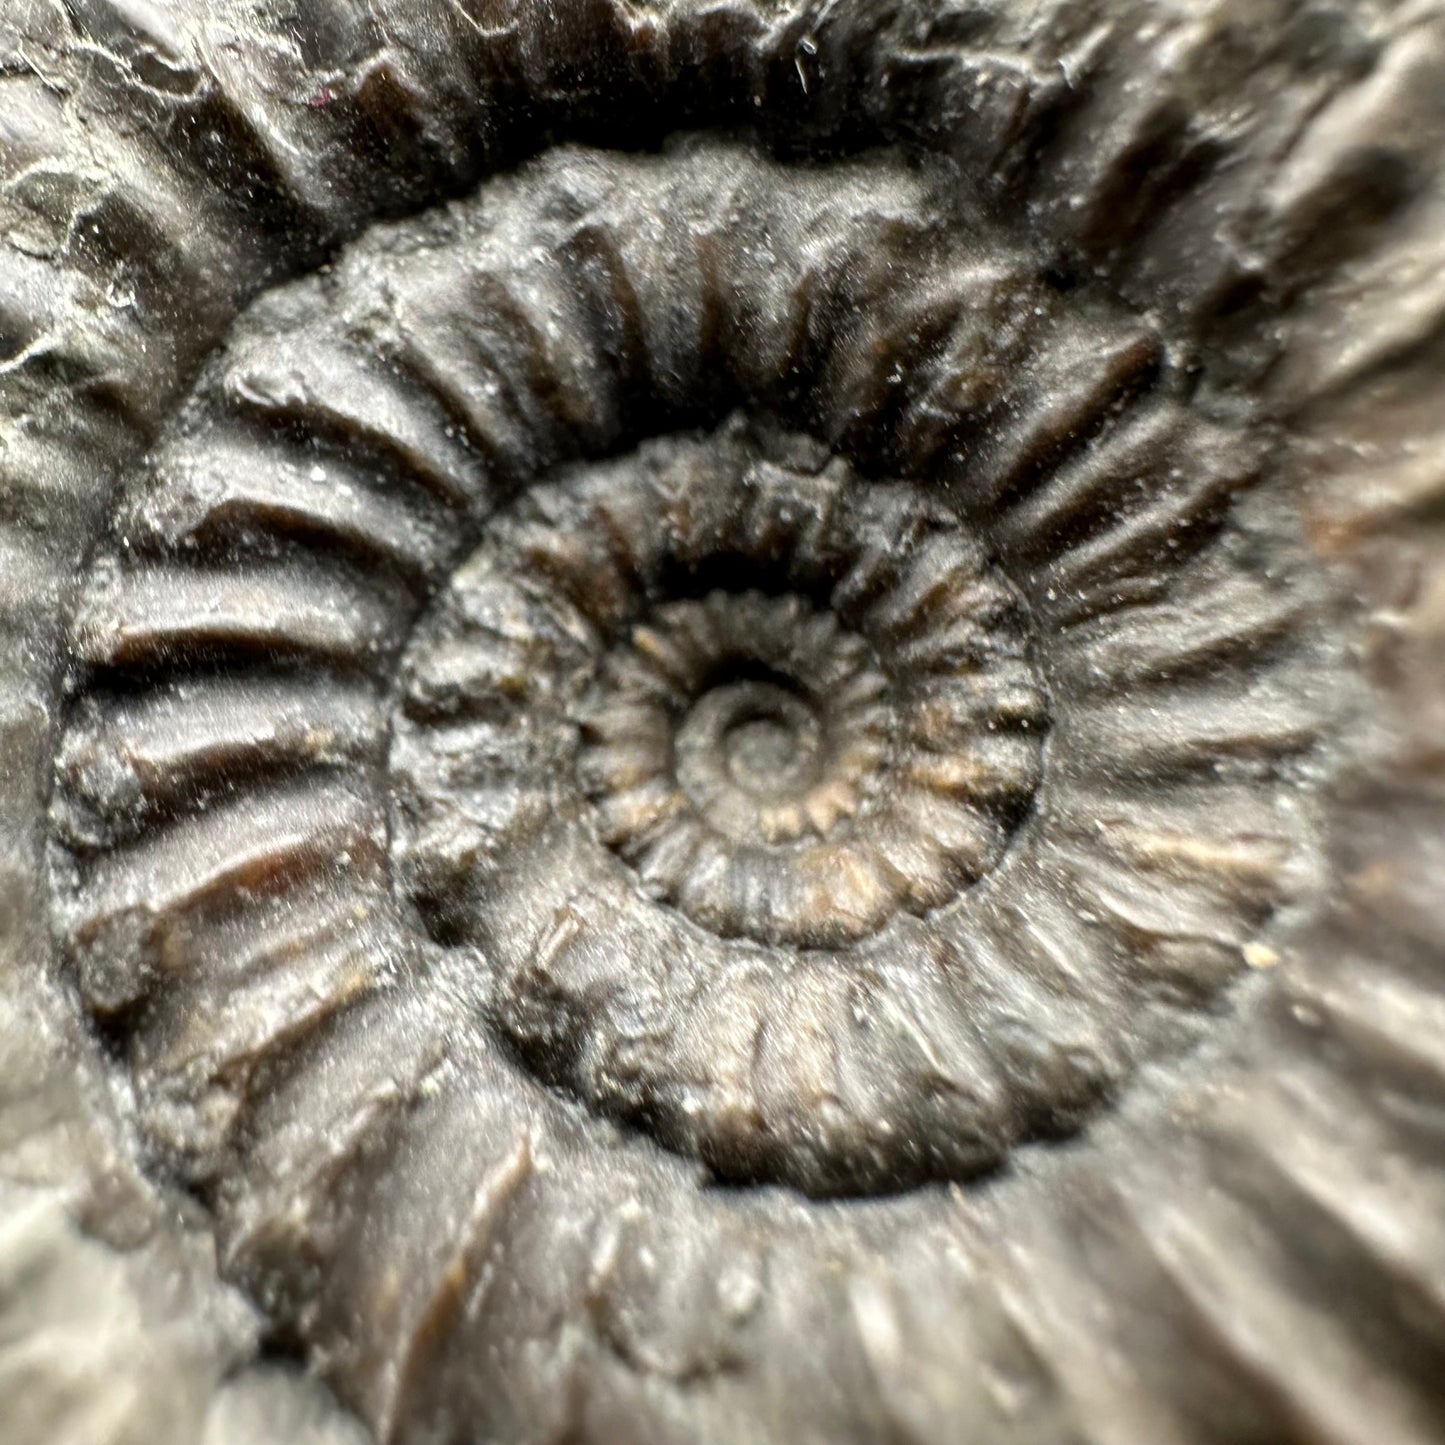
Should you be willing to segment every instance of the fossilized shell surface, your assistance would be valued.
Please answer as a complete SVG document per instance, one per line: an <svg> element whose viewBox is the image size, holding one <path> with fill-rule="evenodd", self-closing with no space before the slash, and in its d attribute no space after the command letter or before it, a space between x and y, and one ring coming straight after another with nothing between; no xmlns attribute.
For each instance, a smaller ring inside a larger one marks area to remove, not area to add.
<svg viewBox="0 0 1445 1445"><path fill-rule="evenodd" d="M39 1401L1 1440L511 1441L1432 1442L1445 1431L1442 727L1445 19L1432 5L1074 3L389 5L166 9L77 1L54 13L0 12L1 715L4 719L0 1181L15 1180L15 1225L0 1225L0 1365ZM63 1376L89 1290L100 1303L85 1383Z"/></svg>

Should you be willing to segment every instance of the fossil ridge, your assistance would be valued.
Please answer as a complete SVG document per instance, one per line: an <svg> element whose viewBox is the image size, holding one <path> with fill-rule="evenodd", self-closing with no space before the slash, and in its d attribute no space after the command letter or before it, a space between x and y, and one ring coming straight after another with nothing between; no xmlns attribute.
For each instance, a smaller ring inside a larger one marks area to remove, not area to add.
<svg viewBox="0 0 1445 1445"><path fill-rule="evenodd" d="M1 1365L41 1403L0 1438L195 1439L563 1440L1430 1441L1440 1436L1439 811L1442 20L1434 5L613 3L175 8L76 2L1 11L0 546L3 550L3 1174L30 1194L0 1235ZM56 1387L81 1290L97 1291L95 1389ZM116 1383L169 1327L189 1346L142 1397Z"/></svg>

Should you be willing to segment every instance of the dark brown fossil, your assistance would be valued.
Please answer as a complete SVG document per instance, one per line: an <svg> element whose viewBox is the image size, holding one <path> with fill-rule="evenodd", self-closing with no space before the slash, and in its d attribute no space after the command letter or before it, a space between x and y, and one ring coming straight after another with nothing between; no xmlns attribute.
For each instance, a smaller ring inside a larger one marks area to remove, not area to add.
<svg viewBox="0 0 1445 1445"><path fill-rule="evenodd" d="M1441 753L1445 20L1433 7L1310 3L567 3L163 10L81 3L0 17L0 339L0 481L8 904L0 1030L82 1071L61 1105L47 1064L0 1114L0 1176L62 1188L76 1240L33 1209L0 1243L0 1306L7 1258L71 1259L13 1329L49 1399L48 1319L90 1287L197 1342L143 1401L98 1370L83 1398L115 1439L294 1440L365 1427L381 1441L1431 1442L1445 1430ZM261 1341L326 1382L360 1426L274 1361L209 1391ZM10 1436L61 1438L40 1406ZM58 1135L6 1119L73 1117Z"/></svg>

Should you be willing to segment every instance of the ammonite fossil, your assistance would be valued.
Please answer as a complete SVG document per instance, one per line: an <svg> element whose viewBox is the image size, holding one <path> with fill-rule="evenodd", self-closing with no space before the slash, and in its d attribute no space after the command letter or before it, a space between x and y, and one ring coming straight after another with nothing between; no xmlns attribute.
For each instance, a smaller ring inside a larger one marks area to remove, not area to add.
<svg viewBox="0 0 1445 1445"><path fill-rule="evenodd" d="M164 6L74 1L0 17L0 343L5 873L0 1178L18 1203L0 1234L0 1370L33 1402L0 1440L507 1442L714 1440L1392 1445L1445 1435L1442 690L1445 17L1433 4L715 0ZM66 1371L94 1299L92 1367Z"/></svg>

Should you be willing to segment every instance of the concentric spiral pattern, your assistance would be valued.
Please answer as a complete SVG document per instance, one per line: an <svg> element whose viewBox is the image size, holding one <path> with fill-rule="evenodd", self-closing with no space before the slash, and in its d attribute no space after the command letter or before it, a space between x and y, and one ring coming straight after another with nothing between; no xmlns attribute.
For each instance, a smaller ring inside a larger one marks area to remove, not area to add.
<svg viewBox="0 0 1445 1445"><path fill-rule="evenodd" d="M601 839L635 866L643 888L717 935L806 949L843 946L879 930L901 906L917 912L940 906L997 860L1007 827L1027 807L1036 778L1046 710L1026 657L1017 596L988 574L977 549L940 527L942 516L916 496L867 488L836 473L816 479L767 467L719 466L696 446L632 488L608 469L599 485L535 494L536 513L500 522L454 584L455 603L416 646L406 710L423 725L443 717L444 736L405 726L397 746L436 776L426 792L446 806L449 760L496 756L469 802L468 815L499 819L526 800L535 823L555 814L576 785L596 805ZM470 891L480 854L498 830L488 823L425 892L434 897ZM572 726L582 743L562 775L577 774L574 786L551 787L560 760L553 737ZM500 619L518 616L542 641L522 665ZM874 649L905 643L920 675L893 679ZM615 563L573 542L585 518L603 530ZM669 580L695 591L723 569L742 583L663 602ZM512 738L496 718L499 699L511 699L528 741ZM532 871L500 862L497 888Z"/></svg>
<svg viewBox="0 0 1445 1445"><path fill-rule="evenodd" d="M1047 708L1028 659L1021 601L944 509L913 488L865 483L842 464L799 472L735 428L713 440L659 446L530 494L525 505L495 520L410 648L391 762L403 789L397 836L404 873L439 939L474 941L494 972L492 1010L507 1038L598 1108L649 1126L730 1178L784 1178L808 1188L895 1188L921 1175L967 1173L994 1162L1010 1122L1000 1109L1001 1081L946 1089L916 1036L892 1024L914 1010L909 963L957 937L958 921L933 920L923 935L887 930L896 917L941 908L996 863L1037 782ZM940 1018L955 1071L977 1051L963 1019Z"/></svg>
<svg viewBox="0 0 1445 1445"><path fill-rule="evenodd" d="M1278 356L1296 291L1358 233L1321 226L1329 197L1369 169L1343 139L1421 83L1405 57L1390 70L1332 9L1257 46L1247 106L1230 89L1242 33L1231 23L1111 29L1091 3L1014 22L988 6L783 7L595 3L575 37L546 19L462 4L464 48L492 67L485 106L423 25L345 89L286 90L285 126L261 145L247 115L201 89L287 200L266 225L300 239L175 353L184 399L146 411L145 448L83 567L66 631L47 819L48 913L70 987L113 1061L147 1168L202 1202L223 1270L384 1442L631 1440L1242 1442L1431 1440L1445 1304L1414 1256L1440 1232L1392 1233L1390 1168L1351 1193L1340 1157L1435 1129L1421 1111L1384 1114L1350 1071L1366 1056L1384 1094L1431 1071L1438 1051L1389 968L1295 981L1290 965L1339 895L1413 919L1409 874L1349 863L1338 834L1345 760L1384 745L1351 589L1318 553L1358 522L1301 510L1288 409L1264 398L1322 357ZM369 156L418 155L417 178L337 221L308 161L311 127L327 128L337 195L362 194ZM96 396L123 410L142 372L96 366ZM1336 1278L1364 1301L1358 1321L1320 1308ZM658 112L610 118L609 78ZM1377 78L1342 122L1324 95ZM1425 344L1381 323L1376 350Z"/></svg>
<svg viewBox="0 0 1445 1445"><path fill-rule="evenodd" d="M146 997L167 956L215 955L195 921L274 891L292 926L321 907L291 966L314 1027L318 995L342 999L394 965L387 950L332 942L339 925L308 876L342 866L358 891L352 919L383 909L391 837L405 890L440 945L480 949L470 1026L484 1017L543 1076L735 1180L782 1180L814 1193L890 1190L994 1167L1014 1140L1069 1131L1229 978L1305 855L1303 828L1280 803L1278 760L1310 746L1317 724L1272 710L1271 688L1297 649L1257 651L1276 604L1230 605L1231 635L1181 643L1163 612L1163 698L1131 688L1128 703L1179 722L1150 726L1127 793L1100 810L1096 791L1121 705L1109 656L1172 591L1260 591L1219 535L1231 501L1257 474L1250 447L1169 396L1179 386L1162 339L1108 309L1047 305L1047 284L992 240L981 263L966 224L940 225L940 179L883 161L786 170L734 145L696 144L658 162L562 152L473 204L357 248L334 282L270 299L119 528L119 554L100 562L75 634L94 678L62 759L63 909L88 996L106 1010ZM692 415L736 400L782 408L829 443L766 426L653 446L531 489L486 520L491 502L572 459L624 445L634 413ZM971 897L1035 802L1052 690L1074 778L1058 780L1032 846L1053 854ZM264 417L287 418L302 448L367 424L394 496L348 462L284 460L284 433L256 429ZM482 538L406 648L419 603L479 523ZM270 835L262 801L279 788L295 800L292 838ZM1191 681L1196 647L1243 670ZM1096 359L1073 394L1052 379L1087 351ZM388 727L384 695L403 650L400 716ZM1095 438L1070 466L1055 461L1058 436ZM868 481L853 468L881 464L917 482ZM1028 414L1045 377L1048 410Z"/></svg>

